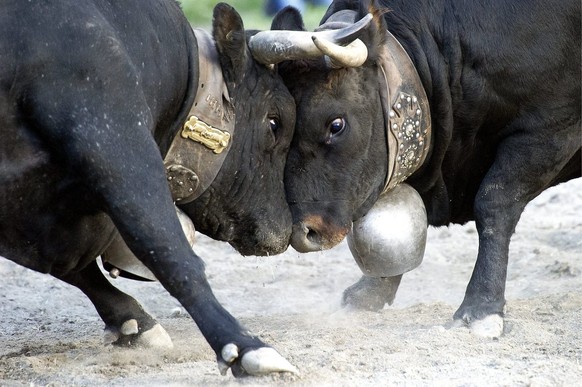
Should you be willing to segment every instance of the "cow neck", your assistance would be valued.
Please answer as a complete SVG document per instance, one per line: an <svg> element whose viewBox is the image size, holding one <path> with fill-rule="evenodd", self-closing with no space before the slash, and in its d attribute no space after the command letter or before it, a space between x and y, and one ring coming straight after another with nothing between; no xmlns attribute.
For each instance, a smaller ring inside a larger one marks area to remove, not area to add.
<svg viewBox="0 0 582 387"><path fill-rule="evenodd" d="M187 116L187 120L177 132L164 159L164 164L173 199L178 204L184 204L192 201L199 197L210 185L216 177L231 147L230 140L234 132L235 122L234 108L230 99L219 61L218 53L211 35L200 29L194 29L198 49L199 73L195 98Z"/></svg>
<svg viewBox="0 0 582 387"><path fill-rule="evenodd" d="M420 168L425 160L430 149L431 135L431 125L430 110L427 96L417 71L411 59L398 40L387 30L386 50L381 57L379 63L380 92L383 109L387 143L388 163L387 173L383 193L387 192L405 180Z"/></svg>

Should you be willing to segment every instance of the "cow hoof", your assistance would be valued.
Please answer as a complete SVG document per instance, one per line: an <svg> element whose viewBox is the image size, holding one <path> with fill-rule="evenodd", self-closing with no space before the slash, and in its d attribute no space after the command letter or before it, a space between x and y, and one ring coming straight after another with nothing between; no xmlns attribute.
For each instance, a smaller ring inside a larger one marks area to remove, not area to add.
<svg viewBox="0 0 582 387"><path fill-rule="evenodd" d="M345 290L342 299L342 306L359 310L376 311L381 310L385 304L391 304L393 303L402 275L392 277L378 278L364 276L356 283Z"/></svg>
<svg viewBox="0 0 582 387"><path fill-rule="evenodd" d="M447 329L464 328L468 327L471 334L479 337L488 338L499 338L503 334L504 328L504 322L503 317L498 314L492 314L480 319L473 320L469 323L461 319L454 319L451 323L447 325Z"/></svg>
<svg viewBox="0 0 582 387"><path fill-rule="evenodd" d="M135 319L131 319L124 322L120 328L109 326L105 327L103 340L105 345L116 344L114 345L129 346L133 345L147 348L168 349L173 348L172 340L165 330L160 324L156 324L150 329L142 333L139 333L138 323Z"/></svg>
<svg viewBox="0 0 582 387"><path fill-rule="evenodd" d="M275 372L289 372L294 374L298 374L298 370L277 352L274 348L264 347L251 351L250 351L243 355L241 362L243 368L249 375L262 375Z"/></svg>
<svg viewBox="0 0 582 387"><path fill-rule="evenodd" d="M103 341L104 345L110 345L118 341L121 336L121 334L119 330L108 327L104 328Z"/></svg>
<svg viewBox="0 0 582 387"><path fill-rule="evenodd" d="M491 338L497 338L501 336L503 332L504 326L504 322L502 317L498 314L495 314L484 317L486 318L476 320L470 323L469 327L471 333L475 335L480 337Z"/></svg>
<svg viewBox="0 0 582 387"><path fill-rule="evenodd" d="M122 324L120 328L112 326L107 326L104 331L103 341L105 345L114 344L118 344L122 345L126 344L130 344L129 337L138 334L139 330L137 320L131 319L126 321Z"/></svg>
<svg viewBox="0 0 582 387"><path fill-rule="evenodd" d="M280 372L287 372L295 374L299 373L297 369L278 353L275 349L268 347L264 347L246 352L242 357L238 365L237 362L239 355L239 350L237 346L231 343L224 346L221 352L221 359L218 363L219 370L222 375L226 375L227 370L232 367L233 376L239 377L247 375L257 376Z"/></svg>
<svg viewBox="0 0 582 387"><path fill-rule="evenodd" d="M137 337L136 341L136 345L149 348L165 349L169 349L173 348L173 343L169 335L166 331L160 324L157 324L149 330L144 332Z"/></svg>

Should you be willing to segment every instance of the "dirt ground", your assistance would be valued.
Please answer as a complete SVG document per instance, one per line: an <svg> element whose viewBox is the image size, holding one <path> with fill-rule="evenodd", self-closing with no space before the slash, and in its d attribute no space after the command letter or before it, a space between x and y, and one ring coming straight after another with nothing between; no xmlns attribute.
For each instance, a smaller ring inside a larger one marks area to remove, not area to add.
<svg viewBox="0 0 582 387"><path fill-rule="evenodd" d="M113 280L115 284L136 297L162 324L174 340L175 349L155 351L104 346L102 340L103 325L90 303L78 290L47 276L30 271L0 258L0 386L219 386L287 385L292 386L374 386L383 385L436 386L560 386L581 385L582 368L582 178L546 191L528 206L512 240L506 295L507 307L505 334L499 339L485 339L472 336L465 328L446 329L452 315L461 301L476 257L477 237L474 224L444 228L430 228L424 261L420 267L405 275L394 304L377 313L343 311L340 307L341 292L361 275L345 243L328 252L299 254L292 250L275 257L241 257L229 246L198 235L197 251L206 261L208 275L218 298L248 328L273 346L301 371L299 376L278 375L237 380L230 374L223 376L219 374L213 354L191 319L158 283L142 283L121 279Z"/></svg>

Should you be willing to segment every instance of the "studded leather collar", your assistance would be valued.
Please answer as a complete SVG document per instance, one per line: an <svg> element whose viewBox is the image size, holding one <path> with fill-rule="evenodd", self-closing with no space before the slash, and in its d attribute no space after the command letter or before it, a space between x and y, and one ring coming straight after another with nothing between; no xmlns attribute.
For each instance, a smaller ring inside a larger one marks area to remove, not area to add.
<svg viewBox="0 0 582 387"><path fill-rule="evenodd" d="M390 190L413 174L423 163L426 158L430 148L431 134L431 123L428 99L419 76L412 61L402 46L390 32L386 31L388 36L386 44L387 49L380 62L380 78L385 87L381 88L380 94L383 102L386 128L388 153L388 168L383 193Z"/></svg>

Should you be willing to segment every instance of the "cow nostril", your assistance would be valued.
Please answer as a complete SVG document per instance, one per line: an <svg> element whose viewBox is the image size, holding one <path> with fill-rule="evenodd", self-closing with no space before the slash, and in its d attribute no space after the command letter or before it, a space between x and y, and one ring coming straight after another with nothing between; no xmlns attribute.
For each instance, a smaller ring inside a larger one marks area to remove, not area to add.
<svg viewBox="0 0 582 387"><path fill-rule="evenodd" d="M301 222L294 226L291 238L291 244L293 248L299 252L303 253L308 252L317 251L322 249L321 244L322 239L319 233L312 228L305 224L306 223Z"/></svg>
<svg viewBox="0 0 582 387"><path fill-rule="evenodd" d="M321 240L321 238L318 232L308 227L307 226L307 231L306 236L307 240L315 244L320 244Z"/></svg>
<svg viewBox="0 0 582 387"><path fill-rule="evenodd" d="M292 233L290 241L291 246L300 253L320 251L331 248L341 242L349 232L349 227L336 226L335 224L325 222L321 217L315 216L311 216L302 221L297 221L292 228Z"/></svg>

